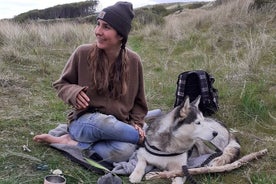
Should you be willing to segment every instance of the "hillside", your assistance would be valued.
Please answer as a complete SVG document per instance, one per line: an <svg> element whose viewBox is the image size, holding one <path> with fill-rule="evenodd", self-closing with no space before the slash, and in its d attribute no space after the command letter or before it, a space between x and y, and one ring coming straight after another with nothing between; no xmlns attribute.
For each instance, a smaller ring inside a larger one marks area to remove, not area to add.
<svg viewBox="0 0 276 184"><path fill-rule="evenodd" d="M98 4L98 1L92 1L85 1L77 3L72 3L60 5L55 6L40 10L33 10L20 14L16 16L11 20L18 22L24 22L35 21L44 23L55 22L65 22L63 21L72 22L86 22L95 23L96 13L96 8ZM169 14L180 11L184 9L193 9L198 8L206 4L206 2L181 2L177 3L166 3L154 5L150 5L134 9L136 18L140 23L144 22L145 23L162 23L163 17Z"/></svg>
<svg viewBox="0 0 276 184"><path fill-rule="evenodd" d="M202 69L207 71L215 77L214 86L219 90L219 110L214 117L225 123L235 134L239 138L241 145L241 156L267 148L269 153L262 158L233 171L216 174L207 174L195 176L196 180L201 183L224 184L241 183L264 184L276 184L275 170L276 170L275 148L276 136L276 10L275 1L265 1L260 5L258 0L225 0L215 3L199 5L175 4L146 7L137 10L137 16L133 23L133 28L129 37L128 46L140 55L143 63L145 87L148 104L150 109L160 108L164 111L170 110L174 103L177 77L180 72L197 69ZM0 183L17 183L38 184L43 182L43 178L50 173L51 169L61 169L68 183L95 183L100 176L81 167L77 164L68 160L64 155L46 145L34 143L32 139L35 134L45 133L54 128L59 124L67 122L66 117L69 107L60 100L52 87L52 83L57 80L67 60L76 47L81 44L94 42L95 38L93 32L94 26L91 22L67 21L50 22L46 24L33 21L22 23L4 20L0 22L0 138L2 145L0 149ZM158 184L169 184L171 180L164 180L145 181L141 183ZM25 144L31 151L23 150ZM127 184L127 177L121 176Z"/></svg>
<svg viewBox="0 0 276 184"><path fill-rule="evenodd" d="M24 22L32 20L40 20L65 19L69 19L81 17L85 17L90 16L95 14L96 8L98 4L98 0L88 0L90 1L86 1L75 3L64 4L55 6L40 10L33 10L23 13L20 14L14 17L13 20L19 22Z"/></svg>

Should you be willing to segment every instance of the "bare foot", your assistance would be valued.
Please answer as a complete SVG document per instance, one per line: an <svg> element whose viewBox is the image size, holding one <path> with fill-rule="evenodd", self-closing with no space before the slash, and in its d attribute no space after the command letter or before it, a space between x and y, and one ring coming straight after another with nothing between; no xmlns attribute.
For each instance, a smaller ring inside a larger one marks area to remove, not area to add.
<svg viewBox="0 0 276 184"><path fill-rule="evenodd" d="M39 134L41 135L37 135L32 139L36 142L45 142L50 144L52 143L56 143L72 145L77 145L77 142L71 139L72 138L68 135L70 134L66 134L59 137L56 137L49 134Z"/></svg>

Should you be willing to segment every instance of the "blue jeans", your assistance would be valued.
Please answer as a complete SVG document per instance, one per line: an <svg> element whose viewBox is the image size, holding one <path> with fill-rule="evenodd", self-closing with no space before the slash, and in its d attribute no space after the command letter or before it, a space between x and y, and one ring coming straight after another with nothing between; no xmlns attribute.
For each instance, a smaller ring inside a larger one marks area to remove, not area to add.
<svg viewBox="0 0 276 184"><path fill-rule="evenodd" d="M83 149L90 149L94 151L106 161L109 162L116 162L127 161L136 149L138 145L136 145L139 140L139 134L137 130L132 126L118 120L112 115L106 115L101 113L95 112L97 113L88 113L83 115L76 120L71 123L68 130L70 135L72 139L78 142L78 146Z"/></svg>

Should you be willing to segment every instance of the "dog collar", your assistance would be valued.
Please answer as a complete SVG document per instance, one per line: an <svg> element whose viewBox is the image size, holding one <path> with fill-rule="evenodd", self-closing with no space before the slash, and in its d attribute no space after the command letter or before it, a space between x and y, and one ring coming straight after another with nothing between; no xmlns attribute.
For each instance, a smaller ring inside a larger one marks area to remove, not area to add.
<svg viewBox="0 0 276 184"><path fill-rule="evenodd" d="M146 151L147 151L152 154L158 156L176 156L182 154L183 154L183 152L179 153L170 153L164 152L154 146L151 146L148 142L146 138L144 144Z"/></svg>

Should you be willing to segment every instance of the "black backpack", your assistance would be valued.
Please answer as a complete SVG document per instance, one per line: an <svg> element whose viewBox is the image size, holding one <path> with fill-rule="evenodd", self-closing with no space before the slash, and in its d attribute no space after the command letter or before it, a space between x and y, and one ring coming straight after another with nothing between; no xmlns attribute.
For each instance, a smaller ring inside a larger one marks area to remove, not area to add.
<svg viewBox="0 0 276 184"><path fill-rule="evenodd" d="M179 73L177 84L177 89L175 94L176 96L174 107L175 107L181 104L184 100L186 96L189 96L190 100L191 101L195 100L199 95L201 95L201 99L199 104L199 108L201 111L205 116L209 116L215 113L218 109L218 90L213 87L213 84L215 80L213 76L212 76L205 71L201 70L195 70L193 71L187 71L180 74Z"/></svg>

